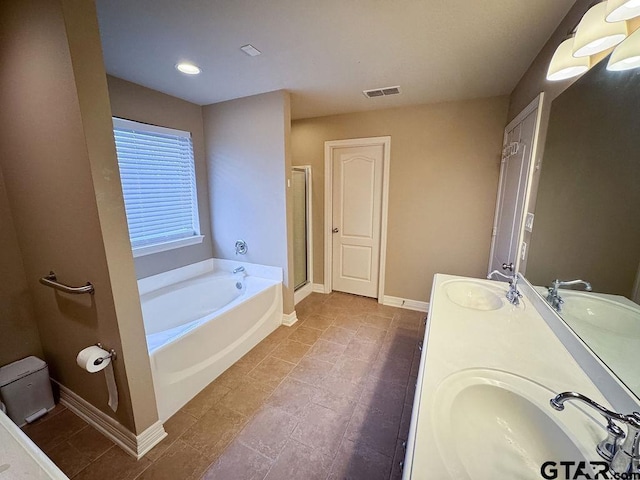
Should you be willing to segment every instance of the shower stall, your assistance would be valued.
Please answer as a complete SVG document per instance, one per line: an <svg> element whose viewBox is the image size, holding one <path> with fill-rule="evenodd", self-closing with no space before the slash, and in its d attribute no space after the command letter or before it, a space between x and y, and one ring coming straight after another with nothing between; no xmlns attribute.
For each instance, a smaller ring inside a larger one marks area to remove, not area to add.
<svg viewBox="0 0 640 480"><path fill-rule="evenodd" d="M312 262L312 235L311 202L312 198L311 171L311 166L297 166L292 168L293 220L294 279L295 297L296 303L312 292Z"/></svg>

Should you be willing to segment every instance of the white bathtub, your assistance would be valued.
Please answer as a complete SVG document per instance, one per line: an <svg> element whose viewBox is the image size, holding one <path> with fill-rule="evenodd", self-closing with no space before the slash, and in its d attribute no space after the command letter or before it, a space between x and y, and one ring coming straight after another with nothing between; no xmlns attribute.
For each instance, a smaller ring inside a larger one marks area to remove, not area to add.
<svg viewBox="0 0 640 480"><path fill-rule="evenodd" d="M282 323L282 272L279 268L222 260L213 259L143 279L138 282L159 416L163 423L205 387ZM244 266L247 272L235 274L229 273L238 266Z"/></svg>

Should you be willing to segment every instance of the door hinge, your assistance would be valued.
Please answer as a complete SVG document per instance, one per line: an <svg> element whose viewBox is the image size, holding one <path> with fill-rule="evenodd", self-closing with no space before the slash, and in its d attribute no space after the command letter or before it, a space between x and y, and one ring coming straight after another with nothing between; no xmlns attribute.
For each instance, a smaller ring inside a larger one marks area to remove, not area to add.
<svg viewBox="0 0 640 480"><path fill-rule="evenodd" d="M498 228L494 227L492 229L492 237L495 237L497 234L497 229Z"/></svg>

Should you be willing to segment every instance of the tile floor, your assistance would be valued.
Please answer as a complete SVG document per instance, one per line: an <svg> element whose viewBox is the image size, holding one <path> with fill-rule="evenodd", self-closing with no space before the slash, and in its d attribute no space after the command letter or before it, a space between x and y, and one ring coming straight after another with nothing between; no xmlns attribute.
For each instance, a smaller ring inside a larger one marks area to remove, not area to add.
<svg viewBox="0 0 640 480"><path fill-rule="evenodd" d="M270 480L400 479L404 452L403 443L407 438L420 356L418 345L424 334L424 313L381 306L375 300L335 292L329 295L313 294L296 306L299 322L292 327L280 327L205 389L164 425L169 436L138 462L61 405L39 421L25 428L26 432L70 478L79 480L101 478L118 480L177 479Z"/></svg>

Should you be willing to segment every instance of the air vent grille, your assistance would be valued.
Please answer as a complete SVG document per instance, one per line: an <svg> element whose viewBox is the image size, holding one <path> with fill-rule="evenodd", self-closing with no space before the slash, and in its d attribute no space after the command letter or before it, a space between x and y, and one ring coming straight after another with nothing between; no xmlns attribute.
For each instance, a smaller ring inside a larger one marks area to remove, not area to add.
<svg viewBox="0 0 640 480"><path fill-rule="evenodd" d="M372 98L400 94L400 86L394 86L392 87L385 87L376 89L366 90L362 93L368 98Z"/></svg>

